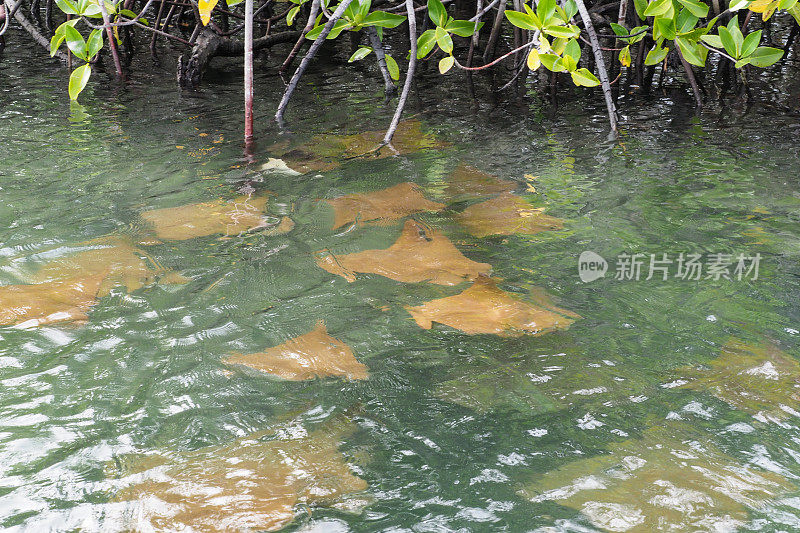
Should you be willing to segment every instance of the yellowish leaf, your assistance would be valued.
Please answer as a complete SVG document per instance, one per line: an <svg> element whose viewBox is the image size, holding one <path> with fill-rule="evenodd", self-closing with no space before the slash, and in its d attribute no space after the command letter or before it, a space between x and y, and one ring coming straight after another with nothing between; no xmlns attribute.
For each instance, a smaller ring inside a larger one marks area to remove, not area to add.
<svg viewBox="0 0 800 533"><path fill-rule="evenodd" d="M539 57L539 53L534 47L530 52L527 58L527 65L530 70L533 71L537 70L541 64L541 61Z"/></svg>
<svg viewBox="0 0 800 533"><path fill-rule="evenodd" d="M442 58L439 63L439 70L441 74L445 74L453 67L455 60L453 55Z"/></svg>
<svg viewBox="0 0 800 533"><path fill-rule="evenodd" d="M206 26L210 21L212 11L217 4L218 0L199 0L198 7L202 22Z"/></svg>
<svg viewBox="0 0 800 533"><path fill-rule="evenodd" d="M547 38L543 35L540 35L539 40L539 52L542 53L548 53L551 51L551 47L549 42Z"/></svg>
<svg viewBox="0 0 800 533"><path fill-rule="evenodd" d="M776 0L754 0L748 7L749 10L756 13L764 13L768 9L769 5L773 3Z"/></svg>

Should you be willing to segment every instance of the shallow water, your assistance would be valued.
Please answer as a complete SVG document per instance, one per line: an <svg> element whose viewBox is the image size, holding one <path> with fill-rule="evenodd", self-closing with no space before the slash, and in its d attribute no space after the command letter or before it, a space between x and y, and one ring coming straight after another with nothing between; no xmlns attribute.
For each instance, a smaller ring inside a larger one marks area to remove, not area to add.
<svg viewBox="0 0 800 533"><path fill-rule="evenodd" d="M0 328L0 526L16 531L120 530L130 526L120 494L137 480L123 466L135 454L210 458L247 436L286 425L335 437L341 457L368 487L340 506L299 499L291 530L354 531L537 530L795 530L800 529L800 307L800 192L797 110L714 108L692 117L686 97L668 93L621 106L628 119L621 143L608 142L598 99L565 102L555 116L533 95L523 102L472 109L457 80L447 92L422 83L410 110L437 147L380 159L342 160L336 169L297 175L258 170L270 158L319 134L351 134L384 127L393 111L382 105L380 82L334 65L314 71L289 112L291 134L279 132L268 119L283 85L266 73L258 77L258 142L252 162L241 155L238 71L213 71L199 93L179 93L168 70L143 64L124 86L98 74L81 97L82 108L68 106L65 72L36 64L12 39L0 63L0 283L29 284L38 268L97 238L119 236L143 250L153 277L102 296L83 322ZM341 254L388 247L400 237L403 223L333 226L334 214L324 199L383 189L404 182L416 183L425 197L448 207L412 217L448 237L469 260L490 264L499 288L535 305L541 287L563 308L581 316L569 328L534 336L469 335L441 324L422 330L403 307L457 294L469 287L395 281L375 274L357 274L355 283L317 267L318 250ZM448 175L462 163L518 184L514 193L565 223L561 231L475 237L459 221L459 214L477 201L448 188ZM369 379L284 381L223 364L232 353L261 352L311 331L319 321L368 368ZM295 225L288 233L261 231L156 242L141 213L152 210L266 195L269 225L288 215ZM614 280L616 256L632 254L761 254L758 280L692 280L647 278L647 261L640 280ZM584 284L578 274L578 256L588 249L610 261L606 277ZM794 102L797 95L774 94L770 103ZM165 273L179 273L189 281L171 284Z"/></svg>

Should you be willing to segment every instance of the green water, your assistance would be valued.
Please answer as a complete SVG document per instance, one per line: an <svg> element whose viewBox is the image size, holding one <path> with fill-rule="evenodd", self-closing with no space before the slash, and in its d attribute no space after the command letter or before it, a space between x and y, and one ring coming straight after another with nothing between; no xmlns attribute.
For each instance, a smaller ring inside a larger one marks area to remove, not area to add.
<svg viewBox="0 0 800 533"><path fill-rule="evenodd" d="M778 481L769 495L756 490L733 505L718 503L738 489L722 474L689 504L677 497L660 505L664 515L681 508L688 517L677 530L694 530L795 531L800 530L799 373L788 376L790 385L768 396L767 415L722 399L745 376L735 373L718 390L672 386L690 378L688 366L708 373L730 339L782 351L787 362L800 358L800 168L797 111L767 105L762 109L713 108L694 118L684 96L666 94L622 105L628 124L619 144L608 140L598 99L565 102L555 116L534 94L521 103L471 108L457 80L448 92L421 83L410 112L447 147L377 160L351 160L328 172L291 176L258 170L277 141L303 142L320 133L351 133L384 127L392 111L382 105L379 82L335 65L312 73L289 113L291 134L280 132L268 119L283 86L277 77L259 75L255 163L242 157L238 71L213 71L199 93L180 94L168 69L145 64L123 85L99 74L82 95L83 110L68 106L65 72L32 62L12 41L0 64L0 284L25 284L24 273L88 240L110 234L140 235L142 211L270 191L269 216L291 216L297 226L288 234L272 237L258 231L225 239L214 236L147 246L147 253L162 266L191 278L185 285L156 283L130 293L119 287L93 307L85 324L0 329L0 527L24 531L118 531L116 494L123 484L107 467L131 453L177 454L223 444L291 419L310 432L343 417L355 428L341 439L341 453L368 486L358 513L329 507L300 508L290 530L347 531L595 531L604 522L567 498L540 497L549 489L575 482L575 470L591 474L592 459L642 456L660 473L641 486L660 491L658 480L680 483L671 462L655 463L646 450L679 443L721 472L751 472ZM458 293L465 288L403 283L368 274L351 284L316 267L313 252L328 248L339 254L390 246L400 234L401 225L363 225L331 231L332 213L320 199L385 188L407 180L418 184L429 198L449 205L444 211L414 216L446 234L470 259L491 264L501 288L522 298L539 286L581 317L566 331L514 338L465 334L443 325L420 329L403 307ZM454 218L473 202L445 195L447 175L462 162L520 184L517 193L565 222L564 231L473 238ZM369 380L280 381L249 372L224 373L223 357L233 352L258 352L309 331L320 320L369 367ZM614 280L614 260L620 253L669 254L761 254L759 280ZM578 255L590 249L611 262L606 278L583 284L578 275ZM642 510L653 497L623 487L623 499ZM613 479L584 500L603 502ZM709 507L732 519L702 522ZM535 192L526 192L525 174L534 175ZM797 100L777 93L772 102ZM753 354L753 369L765 362Z"/></svg>

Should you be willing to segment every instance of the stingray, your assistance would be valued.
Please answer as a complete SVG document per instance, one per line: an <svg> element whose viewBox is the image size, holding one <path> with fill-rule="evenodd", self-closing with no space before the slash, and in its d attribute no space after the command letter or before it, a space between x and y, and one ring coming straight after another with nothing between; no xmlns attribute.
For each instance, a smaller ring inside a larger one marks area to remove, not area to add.
<svg viewBox="0 0 800 533"><path fill-rule="evenodd" d="M266 227L267 221L263 214L267 204L267 196L255 198L242 197L227 201L218 200L210 202L191 204L177 207L157 209L143 212L141 216L155 231L158 238L165 240L184 240L218 234L229 236L236 235L249 231ZM293 226L282 219L283 229L290 231Z"/></svg>
<svg viewBox="0 0 800 533"><path fill-rule="evenodd" d="M494 334L507 337L521 336L527 334L537 335L568 327L578 315L554 306L549 299L537 294L537 305L533 305L518 299L499 289L492 279L481 276L467 289L460 294L431 301L419 306L405 308L421 328L430 329L434 321L462 331L468 334Z"/></svg>
<svg viewBox="0 0 800 533"><path fill-rule="evenodd" d="M388 224L416 213L427 211L437 211L443 209L446 205L428 200L421 194L419 186L406 182L385 189L373 192L353 194L326 200L324 200L334 208L334 229L353 222L381 221Z"/></svg>
<svg viewBox="0 0 800 533"><path fill-rule="evenodd" d="M682 374L692 380L681 387L697 391L708 392L732 407L763 419L781 420L787 417L789 412L800 410L800 363L770 343L759 345L749 345L734 338L723 346L721 355L712 361L704 368L684 368Z"/></svg>
<svg viewBox="0 0 800 533"><path fill-rule="evenodd" d="M353 379L365 379L369 376L367 367L356 359L352 349L345 343L329 335L323 322L319 322L313 330L260 353L244 354L234 354L224 360L225 364L246 366L288 380L298 381L331 376Z"/></svg>
<svg viewBox="0 0 800 533"><path fill-rule="evenodd" d="M552 501L581 511L594 526L606 531L650 532L655 531L733 531L745 526L749 518L748 510L757 509L776 496L792 489L791 484L781 475L740 464L711 444L698 442L696 436L687 425L668 422L663 427L657 426L645 430L641 438L612 444L608 454L575 461L540 477L522 493L535 502Z"/></svg>
<svg viewBox="0 0 800 533"><path fill-rule="evenodd" d="M54 281L29 285L12 285L0 286L0 325L11 325L21 323L32 326L44 325L58 322L87 320L87 311L97 302L97 294L104 278L103 274L60 281Z"/></svg>
<svg viewBox="0 0 800 533"><path fill-rule="evenodd" d="M168 283L186 283L187 278L159 266L156 261L139 249L135 247L124 237L102 237L82 244L83 250L53 260L43 265L33 276L33 280L38 283L57 281L86 277L101 277L102 281L97 292L97 296L106 296L115 286L125 286L129 293L157 281Z"/></svg>
<svg viewBox="0 0 800 533"><path fill-rule="evenodd" d="M467 279L474 279L491 271L491 265L473 261L465 257L447 238L436 231L412 220L407 220L400 237L389 249L368 250L351 254L336 256L330 254L317 258L317 264L322 268L334 274L342 276L350 282L355 281L355 273L369 273L381 275L397 281L408 283L428 282L443 285L456 285Z"/></svg>
<svg viewBox="0 0 800 533"><path fill-rule="evenodd" d="M528 234L532 235L545 231L563 229L563 220L549 216L543 213L543 208L533 208L523 199L518 196L508 193L504 193L496 198L472 205L455 217L473 236L480 237L495 235Z"/></svg>
<svg viewBox="0 0 800 533"><path fill-rule="evenodd" d="M486 173L468 165L460 164L457 168L452 171L447 180L447 186L444 192L448 198L459 199L477 198L481 197L497 195L504 193L511 193L516 189L518 184L513 181L501 179Z"/></svg>
<svg viewBox="0 0 800 533"><path fill-rule="evenodd" d="M379 159L412 153L427 149L445 147L445 143L438 141L434 135L422 132L420 121L406 120L398 124L391 146L381 146L386 130L369 131L348 135L325 134L313 136L309 142L293 148L288 148L288 143L273 146L271 151L281 159L281 163L269 162L265 165L266 169L278 167L302 173L328 171L339 167L347 160L352 158L371 159Z"/></svg>
<svg viewBox="0 0 800 533"><path fill-rule="evenodd" d="M294 520L297 507L318 504L334 504L351 495L366 490L366 482L353 474L339 450L341 431L317 430L309 433L298 423L247 436L227 445L207 447L169 457L154 455L125 458L119 462L126 469L121 473L134 482L115 495L115 502L125 502L124 530L145 530L219 532L261 530L274 531L284 527Z"/></svg>

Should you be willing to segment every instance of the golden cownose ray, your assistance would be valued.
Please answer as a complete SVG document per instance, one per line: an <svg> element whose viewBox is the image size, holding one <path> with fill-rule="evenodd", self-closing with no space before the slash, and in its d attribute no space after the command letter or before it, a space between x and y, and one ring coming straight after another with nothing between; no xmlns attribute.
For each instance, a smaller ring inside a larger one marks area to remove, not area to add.
<svg viewBox="0 0 800 533"><path fill-rule="evenodd" d="M682 368L682 375L693 380L681 387L697 391L708 392L732 407L763 419L779 420L786 418L790 413L800 417L800 363L770 343L759 345L748 345L734 338L723 346L721 355L707 364L707 368Z"/></svg>
<svg viewBox="0 0 800 533"><path fill-rule="evenodd" d="M366 482L353 474L339 448L342 431L322 429L309 432L299 424L288 424L273 430L257 433L222 446L212 446L170 457L148 455L121 459L122 474L135 482L115 495L115 502L127 502L122 520L125 531L181 531L214 532L279 530L294 520L296 507L303 505L335 505L347 497L367 489Z"/></svg>
<svg viewBox="0 0 800 533"><path fill-rule="evenodd" d="M522 492L534 502L553 501L580 511L597 527L605 531L647 533L654 531L734 531L747 524L749 510L761 507L776 496L794 489L783 476L741 465L711 445L701 445L694 440L686 427L668 422L666 426L646 429L640 439L633 439L612 445L609 454L575 461L543 475Z"/></svg>
<svg viewBox="0 0 800 533"><path fill-rule="evenodd" d="M444 204L427 200L422 194L418 186L409 182L405 182L388 188L373 192L353 194L326 200L334 209L334 217L333 230L346 224L356 222L379 221L390 223L416 213L427 211L438 211L444 208Z"/></svg>
<svg viewBox="0 0 800 533"><path fill-rule="evenodd" d="M220 200L152 210L141 213L141 217L154 229L158 238L165 240L183 240L219 234L226 235L236 235L252 230L267 227L267 222L263 214L267 204L267 196L253 198L241 197L227 201ZM280 224L274 228L278 233L290 231L295 224L287 217L283 217Z"/></svg>
<svg viewBox="0 0 800 533"><path fill-rule="evenodd" d="M39 326L58 322L87 320L87 311L97 302L97 293L104 279L104 273L79 278L28 285L12 285L0 286L0 325L11 325L22 323L31 326Z"/></svg>
<svg viewBox="0 0 800 533"><path fill-rule="evenodd" d="M532 305L516 298L498 288L492 279L481 276L467 289L460 294L431 301L421 305L405 308L422 329L430 329L433 322L441 323L469 334L494 334L507 337L521 336L527 334L537 335L560 329L565 329L579 316L571 312L557 307L541 294L537 295L537 305Z"/></svg>
<svg viewBox="0 0 800 533"><path fill-rule="evenodd" d="M521 197L508 193L504 193L496 198L472 205L456 216L457 221L464 225L471 234L477 237L485 237L490 235L535 234L545 231L563 229L563 220L544 214L543 208L533 208Z"/></svg>
<svg viewBox="0 0 800 533"><path fill-rule="evenodd" d="M86 277L94 278L99 276L102 280L97 295L101 297L107 295L115 286L124 286L129 293L157 281L168 283L185 283L189 280L176 273L160 267L155 260L131 244L129 240L123 237L114 236L100 238L80 244L84 249L72 254L57 258L43 265L33 276L35 283L42 283Z"/></svg>
<svg viewBox="0 0 800 533"><path fill-rule="evenodd" d="M302 173L314 171L321 172L327 171L340 167L348 158L379 159L447 146L447 144L437 140L434 135L422 132L420 121L406 120L398 124L397 130L392 140L392 146L380 147L386 130L368 131L350 135L323 134L312 137L309 142L288 150L279 146L274 146L271 151L282 160L286 168ZM272 160L266 164L268 168L277 166L277 160Z"/></svg>
<svg viewBox="0 0 800 533"><path fill-rule="evenodd" d="M474 279L491 271L491 265L473 261L465 257L447 238L436 231L412 220L407 220L400 237L389 249L368 250L350 254L335 256L329 253L317 259L317 264L326 271L339 275L351 282L355 281L355 273L369 273L381 275L397 281L408 283L428 282L443 285L456 285L467 279Z"/></svg>
<svg viewBox="0 0 800 533"><path fill-rule="evenodd" d="M448 198L474 198L514 192L518 185L515 181L500 179L493 175L488 174L473 167L465 164L460 164L457 168L452 171L449 176L447 181L447 185L444 191Z"/></svg>
<svg viewBox="0 0 800 533"><path fill-rule="evenodd" d="M259 353L245 354L233 354L224 360L225 364L246 366L284 379L298 381L326 377L341 377L353 380L358 379L365 379L369 376L367 367L356 359L352 349L345 343L329 335L323 322L319 322L313 330Z"/></svg>

